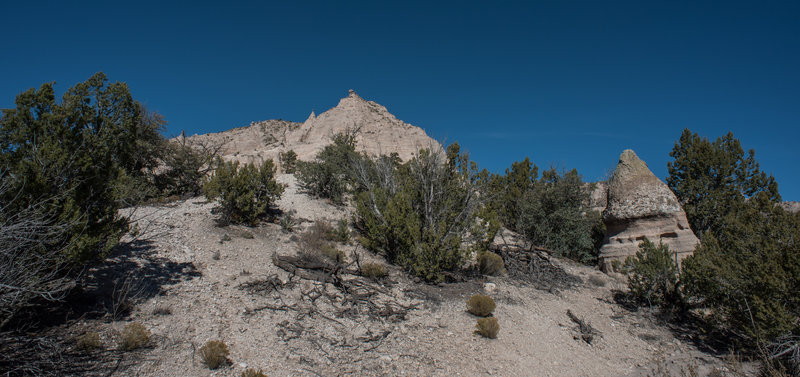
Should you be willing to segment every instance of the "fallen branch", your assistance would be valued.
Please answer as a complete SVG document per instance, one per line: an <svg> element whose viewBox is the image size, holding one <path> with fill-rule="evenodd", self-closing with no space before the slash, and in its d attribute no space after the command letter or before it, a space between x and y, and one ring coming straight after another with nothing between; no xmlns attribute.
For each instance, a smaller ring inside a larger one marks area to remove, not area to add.
<svg viewBox="0 0 800 377"><path fill-rule="evenodd" d="M591 344L595 337L601 335L599 331L594 328L590 324L583 320L579 318L568 309L567 311L567 315L572 321L578 325L578 331L580 335L580 338L588 344ZM576 339L578 338L576 335Z"/></svg>

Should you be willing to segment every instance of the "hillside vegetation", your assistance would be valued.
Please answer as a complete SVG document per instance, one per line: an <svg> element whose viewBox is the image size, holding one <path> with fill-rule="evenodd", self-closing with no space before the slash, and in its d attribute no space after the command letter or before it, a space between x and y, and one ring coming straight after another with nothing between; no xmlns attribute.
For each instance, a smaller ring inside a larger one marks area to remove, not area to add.
<svg viewBox="0 0 800 377"><path fill-rule="evenodd" d="M0 329L6 337L18 337L35 311L70 303L70 293L87 280L87 271L103 265L124 234L136 238L141 229L129 226L136 207L204 194L208 201L218 200L213 212L219 226L251 226L241 237L250 239L260 224L277 221L290 234L298 223L289 207L277 205L287 186L277 181L275 161L245 165L216 158L221 146L180 138L168 142L162 135L166 121L134 100L126 83L112 82L100 73L71 88L57 101L52 83L18 94L14 109L4 109L0 122ZM370 155L357 151L356 135L339 133L310 161L296 161L295 153L281 152L284 169L294 171L303 194L328 201L351 214L334 227L317 226L286 242L305 243L312 252L291 256L273 254L273 263L297 276L335 290L353 302L351 309L335 306L341 316L368 313L397 322L413 307L385 297L384 307L368 300L391 289L384 265L362 263L362 259L382 258L401 275L432 283L482 281L520 263L489 249L501 228L512 230L526 240L527 276L533 280L554 269L553 257L594 266L605 232L600 214L592 210L591 189L576 170L540 169L527 158L513 164L501 175L482 170L456 142L443 149L431 144L403 162L398 155ZM774 375L800 373L800 216L783 210L776 180L760 170L754 151L746 153L731 133L712 142L686 129L670 154L668 184L678 197L701 244L679 269L665 247L643 240L640 253L625 263L629 286L622 300L701 327L700 342L724 341L731 349L761 360L763 370ZM495 301L478 322L478 332L491 340L507 331L502 318L491 317ZM227 365L228 347L221 342L203 347L204 362L212 369ZM137 325L125 334L123 352L144 346L151 341L149 332ZM10 375L34 374L14 360L0 358L0 368L8 368ZM318 286L303 293L308 305L332 293ZM594 328L575 317L584 338L594 339ZM271 280L270 290L295 289L291 282ZM114 321L126 311L115 304L109 315ZM97 336L86 335L80 346L92 348ZM346 280L344 275L364 275L369 281ZM219 245L232 240L226 232ZM361 247L369 252L366 257L356 251ZM365 297L358 289L373 289Z"/></svg>

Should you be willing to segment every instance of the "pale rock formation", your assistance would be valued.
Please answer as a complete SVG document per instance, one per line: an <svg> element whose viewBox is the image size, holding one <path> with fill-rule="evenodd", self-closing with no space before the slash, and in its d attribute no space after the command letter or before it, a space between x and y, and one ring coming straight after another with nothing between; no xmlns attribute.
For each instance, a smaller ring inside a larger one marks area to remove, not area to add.
<svg viewBox="0 0 800 377"><path fill-rule="evenodd" d="M313 111L303 123L289 122L281 120L270 120L251 123L249 127L236 128L223 132L191 136L190 140L225 144L221 151L225 160L235 160L245 163L272 159L280 169L279 153L294 150L299 160L312 161L317 153L332 142L333 134L350 132L356 135L357 151L362 151L372 156L395 153L404 161L411 159L421 148L432 148L441 150L441 145L425 133L422 129L399 120L383 106L372 101L365 100L350 89L348 96L341 99L336 107L317 115Z"/></svg>
<svg viewBox="0 0 800 377"><path fill-rule="evenodd" d="M792 213L796 213L800 212L800 202L794 201L785 201L780 204L783 209L787 211Z"/></svg>
<svg viewBox="0 0 800 377"><path fill-rule="evenodd" d="M608 185L607 206L603 213L603 220L607 228L606 237L600 252L600 267L605 271L612 271L612 262L616 260L623 262L629 256L635 255L638 250L638 245L646 238L656 244L663 242L679 262L684 258L692 254L699 241L690 228L685 214L673 192L649 170L646 164L630 149L622 152L612 178Z"/></svg>

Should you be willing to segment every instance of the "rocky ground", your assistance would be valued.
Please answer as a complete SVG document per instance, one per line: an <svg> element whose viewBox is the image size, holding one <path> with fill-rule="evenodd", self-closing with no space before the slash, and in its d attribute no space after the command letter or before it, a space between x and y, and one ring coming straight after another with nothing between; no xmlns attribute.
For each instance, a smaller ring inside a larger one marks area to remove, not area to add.
<svg viewBox="0 0 800 377"><path fill-rule="evenodd" d="M256 227L218 226L212 213L214 205L201 198L138 208L132 215L137 225L108 265L92 272L97 279L115 280L117 291L124 286L135 305L132 310L113 319L88 319L70 324L70 332L98 331L105 348L114 348L120 330L129 322L141 322L153 335L147 347L125 354L125 361L114 366L113 375L136 376L238 376L246 368L262 369L268 376L382 376L386 375L433 376L644 376L664 367L678 374L680 367L696 366L702 375L725 365L721 359L699 351L645 311L629 311L614 300L615 294L625 289L624 282L590 267L553 259L555 264L579 279L571 288L540 289L509 277L478 278L458 283L431 285L413 281L400 270L392 267L388 278L377 282L342 272L340 280L324 283L295 276L273 264L273 256L298 254L297 234L315 221L333 220L349 216L347 211L298 193L292 175L278 177L289 186L278 204L283 211L294 210L299 223L294 232L285 232L279 224L267 223ZM502 327L496 340L473 334L476 318L465 310L465 301L475 293L489 293L498 303L494 314ZM231 364L213 371L202 365L198 350L207 340L223 340L229 347ZM581 339L576 323L566 314L568 310L591 325L597 334L590 344ZM353 261L356 252L362 260L382 261L380 257L351 245L339 245Z"/></svg>

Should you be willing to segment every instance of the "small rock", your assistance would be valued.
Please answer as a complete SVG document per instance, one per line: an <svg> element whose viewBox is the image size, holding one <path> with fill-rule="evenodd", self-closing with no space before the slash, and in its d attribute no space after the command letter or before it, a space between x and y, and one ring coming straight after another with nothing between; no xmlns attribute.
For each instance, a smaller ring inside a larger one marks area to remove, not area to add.
<svg viewBox="0 0 800 377"><path fill-rule="evenodd" d="M242 368L247 368L247 363L243 362L242 362L238 364L240 365L239 366Z"/></svg>
<svg viewBox="0 0 800 377"><path fill-rule="evenodd" d="M491 293L495 292L497 288L495 283L488 282L484 284L484 291L487 293Z"/></svg>
<svg viewBox="0 0 800 377"><path fill-rule="evenodd" d="M387 362L391 362L392 360L393 359L389 356L387 355L383 355L378 358L382 361Z"/></svg>

